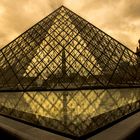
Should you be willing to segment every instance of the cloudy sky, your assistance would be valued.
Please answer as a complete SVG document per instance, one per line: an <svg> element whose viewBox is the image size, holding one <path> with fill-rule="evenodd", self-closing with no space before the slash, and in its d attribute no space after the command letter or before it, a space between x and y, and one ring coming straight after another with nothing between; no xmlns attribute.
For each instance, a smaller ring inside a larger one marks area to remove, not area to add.
<svg viewBox="0 0 140 140"><path fill-rule="evenodd" d="M7 44L11 41L16 37L33 25L40 20L46 16L54 10L60 6L63 5L75 12L87 20L107 33L134 51L135 51L136 46L138 46L138 40L140 37L140 0L0 0L0 47L2 47Z"/></svg>

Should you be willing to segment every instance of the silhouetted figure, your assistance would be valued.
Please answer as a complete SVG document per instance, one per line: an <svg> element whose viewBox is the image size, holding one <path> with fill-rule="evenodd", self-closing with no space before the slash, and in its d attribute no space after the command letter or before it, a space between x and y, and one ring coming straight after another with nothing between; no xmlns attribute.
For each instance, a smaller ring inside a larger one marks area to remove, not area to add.
<svg viewBox="0 0 140 140"><path fill-rule="evenodd" d="M138 67L140 64L140 38L138 41L139 44L137 48L136 49L137 61Z"/></svg>
<svg viewBox="0 0 140 140"><path fill-rule="evenodd" d="M139 45L136 49L136 54L139 55L140 55L140 38L138 41Z"/></svg>

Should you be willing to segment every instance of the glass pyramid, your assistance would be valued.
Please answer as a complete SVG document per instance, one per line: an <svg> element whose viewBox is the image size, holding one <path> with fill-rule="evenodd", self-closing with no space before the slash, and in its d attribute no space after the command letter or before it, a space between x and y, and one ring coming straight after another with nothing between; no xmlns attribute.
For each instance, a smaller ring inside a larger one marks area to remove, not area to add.
<svg viewBox="0 0 140 140"><path fill-rule="evenodd" d="M13 41L3 48L0 52L0 67L1 65L0 73L0 90L33 90L68 89L83 89L87 88L90 89L114 87L120 87L139 86L140 82L138 75L138 71L137 62L138 58L137 55L117 41L106 34L102 31L69 10L65 7L61 7L41 21L25 32Z"/></svg>
<svg viewBox="0 0 140 140"><path fill-rule="evenodd" d="M28 122L37 126L40 126L44 129L54 130L68 137L77 138L87 136L91 133L133 112L137 111L140 107L140 100L139 89L140 85L139 66L139 56L123 45L93 25L65 7L62 6L36 24L0 50L0 114Z"/></svg>

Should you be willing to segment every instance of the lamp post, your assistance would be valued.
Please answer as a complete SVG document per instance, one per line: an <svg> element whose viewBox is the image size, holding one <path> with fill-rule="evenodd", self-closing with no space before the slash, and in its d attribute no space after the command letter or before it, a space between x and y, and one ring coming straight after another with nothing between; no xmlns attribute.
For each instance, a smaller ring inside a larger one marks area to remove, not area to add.
<svg viewBox="0 0 140 140"><path fill-rule="evenodd" d="M67 80L66 67L66 59L65 48L65 44L62 44L62 85L64 82L64 85ZM67 127L67 121L68 117L67 114L68 116L67 111L67 98L68 94L67 91L63 91L62 95L63 93L63 115L64 123L64 127Z"/></svg>

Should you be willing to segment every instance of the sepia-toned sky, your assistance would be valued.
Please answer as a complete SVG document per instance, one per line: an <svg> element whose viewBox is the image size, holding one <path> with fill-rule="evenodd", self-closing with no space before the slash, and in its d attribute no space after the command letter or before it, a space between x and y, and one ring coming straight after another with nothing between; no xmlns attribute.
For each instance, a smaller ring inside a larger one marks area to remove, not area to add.
<svg viewBox="0 0 140 140"><path fill-rule="evenodd" d="M62 5L66 6L68 8L84 18L107 33L134 51L135 51L136 46L138 46L138 40L140 37L140 0L0 0L0 47L2 47L7 44L23 32L50 13L57 8Z"/></svg>

